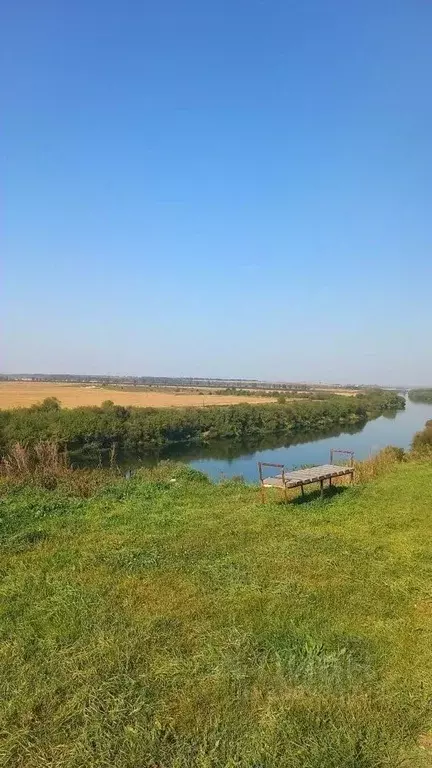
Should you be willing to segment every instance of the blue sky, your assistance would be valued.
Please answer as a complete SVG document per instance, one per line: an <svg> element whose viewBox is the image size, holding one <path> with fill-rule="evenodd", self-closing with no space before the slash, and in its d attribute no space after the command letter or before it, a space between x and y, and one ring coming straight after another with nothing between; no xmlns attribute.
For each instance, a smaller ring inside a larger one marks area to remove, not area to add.
<svg viewBox="0 0 432 768"><path fill-rule="evenodd" d="M20 371L250 377L291 380L432 383L431 331L432 225L432 5L422 0L182 0L134 1L95 0L17 0L1 10L4 178L2 327L4 332L1 371Z"/></svg>

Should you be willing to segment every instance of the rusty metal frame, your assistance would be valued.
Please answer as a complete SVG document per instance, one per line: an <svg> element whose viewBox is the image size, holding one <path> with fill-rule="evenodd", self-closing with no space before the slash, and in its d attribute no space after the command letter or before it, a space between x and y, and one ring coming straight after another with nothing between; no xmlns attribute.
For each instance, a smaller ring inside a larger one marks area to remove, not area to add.
<svg viewBox="0 0 432 768"><path fill-rule="evenodd" d="M261 498L263 503L265 503L265 492L264 479L262 471L262 467L272 467L282 469L281 473L285 500L287 500L287 491L285 479L285 465L283 464L264 462L258 462L259 476L260 480L261 492Z"/></svg>
<svg viewBox="0 0 432 768"><path fill-rule="evenodd" d="M330 464L333 464L333 457L335 453L347 455L350 457L349 466L352 470L350 476L350 481L352 485L354 481L354 458L355 456L354 451L337 449L332 448L330 451Z"/></svg>
<svg viewBox="0 0 432 768"><path fill-rule="evenodd" d="M340 454L349 455L350 457L350 461L349 466L353 467L354 463L354 455L355 457L354 451L337 449L332 448L331 450L330 448L330 464L333 464L333 457L335 453Z"/></svg>

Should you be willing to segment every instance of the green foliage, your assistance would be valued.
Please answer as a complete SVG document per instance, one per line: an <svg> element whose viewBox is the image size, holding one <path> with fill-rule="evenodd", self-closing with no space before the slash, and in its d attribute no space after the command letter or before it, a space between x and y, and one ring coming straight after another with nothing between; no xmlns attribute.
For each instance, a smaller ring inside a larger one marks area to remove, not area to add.
<svg viewBox="0 0 432 768"><path fill-rule="evenodd" d="M86 448L109 449L114 443L120 448L136 451L156 451L165 446L181 443L205 444L213 439L243 440L273 434L288 435L359 423L386 410L404 407L404 400L391 392L378 390L352 397L331 396L325 400L281 403L250 404L244 403L225 407L213 406L202 408L146 408L117 406L106 400L101 407L84 407L72 409L61 409L55 405L0 411L0 448L3 452L14 443L32 444L38 441L55 441L71 450Z"/></svg>
<svg viewBox="0 0 432 768"><path fill-rule="evenodd" d="M432 388L426 388L422 389L416 389L410 390L408 394L409 398L412 402L426 403L427 404L432 403Z"/></svg>
<svg viewBox="0 0 432 768"><path fill-rule="evenodd" d="M226 387L215 391L215 395L237 396L243 398L249 397L258 398L270 398L278 400L279 397L283 396L287 399L294 399L298 400L302 399L311 400L328 400L339 395L325 390L313 389L299 384L297 388L292 385L280 385L281 389L277 389L274 385L267 388L254 388L251 386L246 389L233 386ZM207 394L212 395L211 390Z"/></svg>
<svg viewBox="0 0 432 768"><path fill-rule="evenodd" d="M430 582L432 465L407 461L365 486L354 486L321 502L283 505L270 495L267 505L260 504L256 488L233 482L213 485L171 462L100 490L89 499L77 499L63 492L17 487L0 496L0 690L0 764L6 768L346 768L421 768L429 756L416 745L430 726L432 687Z"/></svg>
<svg viewBox="0 0 432 768"><path fill-rule="evenodd" d="M60 410L61 406L60 402L57 397L51 396L53 397L48 397L43 400L42 403L31 406L31 410L44 411L56 411Z"/></svg>
<svg viewBox="0 0 432 768"><path fill-rule="evenodd" d="M411 444L412 450L416 453L432 453L432 420L428 420L425 425L424 429L415 434Z"/></svg>

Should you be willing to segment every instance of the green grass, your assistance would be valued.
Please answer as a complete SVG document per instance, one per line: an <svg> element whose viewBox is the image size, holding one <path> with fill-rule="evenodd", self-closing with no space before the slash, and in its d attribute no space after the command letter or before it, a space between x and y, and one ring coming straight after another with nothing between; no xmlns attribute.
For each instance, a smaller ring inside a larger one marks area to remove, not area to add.
<svg viewBox="0 0 432 768"><path fill-rule="evenodd" d="M312 497L305 504L260 503L257 489L233 482L214 486L192 470L175 468L176 482L169 482L162 469L153 473L151 482L136 478L103 488L86 500L61 492L11 486L0 498L1 535L0 648L0 765L9 768L370 768L432 765L428 733L432 720L432 464L405 463L367 485L347 488L320 503Z"/></svg>

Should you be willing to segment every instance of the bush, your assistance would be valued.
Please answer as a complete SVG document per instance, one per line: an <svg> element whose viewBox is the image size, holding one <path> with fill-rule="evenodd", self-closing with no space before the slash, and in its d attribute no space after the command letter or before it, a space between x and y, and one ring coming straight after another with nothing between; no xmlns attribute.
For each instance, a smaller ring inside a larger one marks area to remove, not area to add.
<svg viewBox="0 0 432 768"><path fill-rule="evenodd" d="M422 454L432 452L432 421L429 420L422 431L416 433L412 441L411 447L413 452L417 454Z"/></svg>
<svg viewBox="0 0 432 768"><path fill-rule="evenodd" d="M59 411L61 407L60 401L55 397L48 397L43 400L40 404L33 406L33 409L47 411Z"/></svg>

